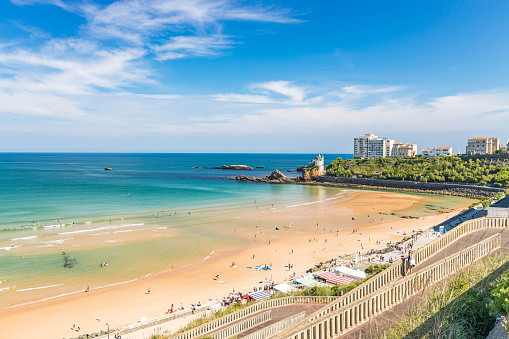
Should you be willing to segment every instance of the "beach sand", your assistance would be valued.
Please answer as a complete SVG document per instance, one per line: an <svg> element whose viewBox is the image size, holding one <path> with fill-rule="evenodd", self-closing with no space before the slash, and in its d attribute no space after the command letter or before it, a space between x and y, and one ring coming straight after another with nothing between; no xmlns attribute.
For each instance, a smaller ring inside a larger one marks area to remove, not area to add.
<svg viewBox="0 0 509 339"><path fill-rule="evenodd" d="M241 236L251 240L251 246L214 252L209 258L153 276L127 283L64 296L26 305L0 310L0 338L67 338L79 336L71 329L74 323L82 328L80 334L97 332L100 327L96 317L100 317L103 330L107 321L112 329L137 322L142 317L152 318L163 315L170 306L179 307L181 303L188 309L191 303L205 303L212 299L220 299L234 290L244 292L260 286L264 278L272 279L277 282L286 279L295 272L298 276L319 262L361 250L361 243L365 251L376 248L382 249L388 241L400 241L402 237L398 230L411 234L413 230L426 229L455 215L460 209L434 215L430 212L416 219L388 218L385 213L394 213L400 216L418 214L412 208L433 199L428 196L372 191L353 191L339 203L337 199L282 209L250 212L244 218L262 219L267 223L279 225L280 229L262 230L254 225L243 228ZM256 271L254 267L261 264L271 265L272 271ZM288 262L295 266L290 272L287 267ZM219 273L219 282L213 279ZM377 240L381 241L381 245L374 245ZM356 234L350 233L353 229L358 230ZM237 268L230 267L233 261ZM283 227L291 224L292 229Z"/></svg>

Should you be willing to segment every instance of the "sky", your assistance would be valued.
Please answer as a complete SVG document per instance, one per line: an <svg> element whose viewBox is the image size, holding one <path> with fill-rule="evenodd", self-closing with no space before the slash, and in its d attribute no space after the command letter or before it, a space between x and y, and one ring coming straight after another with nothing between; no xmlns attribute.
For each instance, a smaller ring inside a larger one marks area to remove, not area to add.
<svg viewBox="0 0 509 339"><path fill-rule="evenodd" d="M464 152L468 137L499 137L505 145L509 137L509 1L402 1L326 0L313 1L143 0L1 0L0 5L0 152L170 152L353 153L353 137L370 132L402 142L417 143L419 150L437 146L452 146L455 152Z"/></svg>

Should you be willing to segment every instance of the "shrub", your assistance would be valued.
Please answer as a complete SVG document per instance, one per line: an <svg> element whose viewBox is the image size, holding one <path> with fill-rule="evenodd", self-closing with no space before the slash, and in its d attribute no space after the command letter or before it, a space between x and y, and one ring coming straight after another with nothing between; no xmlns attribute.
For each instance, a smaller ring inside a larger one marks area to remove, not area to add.
<svg viewBox="0 0 509 339"><path fill-rule="evenodd" d="M501 315L507 315L509 312L509 271L500 281L496 286L491 293L491 296L493 300L489 303L488 307L490 314L494 316Z"/></svg>

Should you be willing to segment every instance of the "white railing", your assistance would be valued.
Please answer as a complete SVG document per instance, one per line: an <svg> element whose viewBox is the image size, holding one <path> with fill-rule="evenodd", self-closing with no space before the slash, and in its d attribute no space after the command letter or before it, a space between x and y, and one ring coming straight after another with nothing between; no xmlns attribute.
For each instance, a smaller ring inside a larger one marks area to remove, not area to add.
<svg viewBox="0 0 509 339"><path fill-rule="evenodd" d="M359 325L380 313L404 301L422 290L426 287L455 273L471 263L481 258L501 246L501 234L496 234L460 252L433 265L422 271L399 280L372 293L346 306L336 310L325 316L314 320L296 329L288 334L276 336L276 338L307 339L323 339L336 337Z"/></svg>
<svg viewBox="0 0 509 339"><path fill-rule="evenodd" d="M280 333L291 326L301 321L305 316L305 311L300 313L276 323L254 333L241 338L244 339L264 339L269 338Z"/></svg>
<svg viewBox="0 0 509 339"><path fill-rule="evenodd" d="M272 319L271 312L272 311L268 311L230 326L208 336L215 338L216 339L220 339L229 338L239 333L247 330L258 325L268 321Z"/></svg>

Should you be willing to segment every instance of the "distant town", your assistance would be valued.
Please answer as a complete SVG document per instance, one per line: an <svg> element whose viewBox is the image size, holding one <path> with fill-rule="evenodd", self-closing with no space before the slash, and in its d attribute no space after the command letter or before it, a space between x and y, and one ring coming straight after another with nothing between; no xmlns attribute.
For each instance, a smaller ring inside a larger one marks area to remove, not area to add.
<svg viewBox="0 0 509 339"><path fill-rule="evenodd" d="M354 138L354 159L366 159L387 158L391 157L396 158L408 158L420 156L425 157L437 157L458 155L453 153L453 148L446 146L438 146L431 148L424 148L419 155L417 144L398 142L387 137L380 138L379 136L372 133L367 134ZM505 146L500 142L500 138L494 137L475 137L467 140L466 150L464 154L469 155L486 155L506 153L509 148L509 139Z"/></svg>

